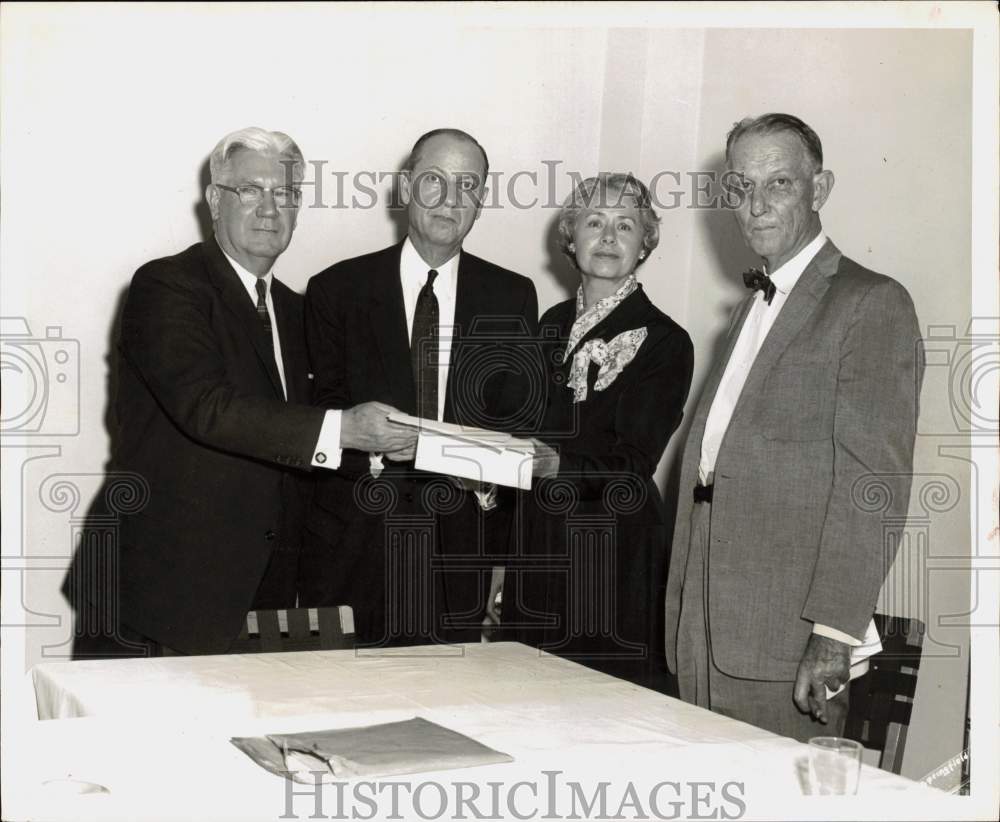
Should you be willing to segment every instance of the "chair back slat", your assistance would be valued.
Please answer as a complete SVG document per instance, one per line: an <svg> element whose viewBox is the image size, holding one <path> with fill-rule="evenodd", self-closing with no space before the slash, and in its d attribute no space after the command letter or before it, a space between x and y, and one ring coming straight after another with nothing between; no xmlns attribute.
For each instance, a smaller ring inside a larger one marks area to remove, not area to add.
<svg viewBox="0 0 1000 822"><path fill-rule="evenodd" d="M351 647L353 643L345 644L345 636L342 627L339 608L319 608L317 615L319 636L321 645L325 648L333 649L347 647Z"/></svg>
<svg viewBox="0 0 1000 822"><path fill-rule="evenodd" d="M355 634L344 632L339 607L322 607L324 608L264 609L249 612L238 637L229 648L229 653L251 653L293 651L334 650L354 647Z"/></svg>
<svg viewBox="0 0 1000 822"><path fill-rule="evenodd" d="M869 673L851 682L849 707L844 735L880 752L879 767L900 774L907 729L912 716L912 704L915 693L925 627L919 620L875 614L874 618L884 650L869 659Z"/></svg>
<svg viewBox="0 0 1000 822"><path fill-rule="evenodd" d="M261 651L268 652L282 651L282 639L277 610L257 610L257 617Z"/></svg>
<svg viewBox="0 0 1000 822"><path fill-rule="evenodd" d="M903 696L912 699L915 693L916 685L916 675L894 670L887 670L876 663L872 663L870 669L868 687L872 691L889 694L897 698Z"/></svg>
<svg viewBox="0 0 1000 822"><path fill-rule="evenodd" d="M306 643L310 642L311 638L308 609L301 608L287 609L287 633L290 640Z"/></svg>

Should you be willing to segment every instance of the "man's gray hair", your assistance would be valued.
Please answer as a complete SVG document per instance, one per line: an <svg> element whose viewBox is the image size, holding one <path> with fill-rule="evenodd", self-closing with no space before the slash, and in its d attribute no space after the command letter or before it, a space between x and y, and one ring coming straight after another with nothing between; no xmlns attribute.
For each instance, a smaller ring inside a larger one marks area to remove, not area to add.
<svg viewBox="0 0 1000 822"><path fill-rule="evenodd" d="M636 264L637 269L658 245L660 219L652 206L651 196L647 187L630 173L603 173L580 182L563 204L558 220L558 246L574 267L578 269L575 252L571 248L577 221L583 209L623 207L625 197L631 197L635 202L642 231L642 250Z"/></svg>
<svg viewBox="0 0 1000 822"><path fill-rule="evenodd" d="M768 113L755 117L745 118L735 124L728 134L726 144L726 159L728 164L731 157L732 148L738 139L746 135L768 135L780 132L790 132L796 135L802 143L808 156L814 165L814 173L823 169L823 152L821 140L814 130L803 121L793 115L781 113Z"/></svg>
<svg viewBox="0 0 1000 822"><path fill-rule="evenodd" d="M227 171L232 158L239 150L248 150L263 153L270 153L293 160L296 164L304 165L304 158L301 151L293 139L283 132L270 131L257 127L247 127L228 134L219 141L212 152L210 158L211 182L216 183L221 182Z"/></svg>

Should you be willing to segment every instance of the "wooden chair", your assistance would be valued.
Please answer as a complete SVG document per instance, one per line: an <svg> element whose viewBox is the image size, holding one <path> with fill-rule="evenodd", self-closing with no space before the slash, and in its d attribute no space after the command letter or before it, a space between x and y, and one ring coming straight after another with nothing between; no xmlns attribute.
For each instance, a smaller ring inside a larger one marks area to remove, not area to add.
<svg viewBox="0 0 1000 822"><path fill-rule="evenodd" d="M848 714L845 726L844 736L862 743L865 747L880 750L879 768L900 774L902 761L908 727L910 722L925 629L924 624L919 620L875 614L874 618L884 650L870 658L869 673L852 681Z"/></svg>
<svg viewBox="0 0 1000 822"><path fill-rule="evenodd" d="M340 607L324 607L250 611L239 636L230 648L229 653L264 653L288 651L331 650L353 648L355 640L352 624L345 633Z"/></svg>

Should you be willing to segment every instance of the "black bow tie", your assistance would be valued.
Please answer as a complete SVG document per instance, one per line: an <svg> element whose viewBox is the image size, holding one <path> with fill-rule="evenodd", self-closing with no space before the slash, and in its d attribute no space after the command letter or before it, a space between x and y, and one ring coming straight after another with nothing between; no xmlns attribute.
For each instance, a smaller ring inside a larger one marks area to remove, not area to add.
<svg viewBox="0 0 1000 822"><path fill-rule="evenodd" d="M769 306L776 292L776 287L770 277L760 269L756 268L751 268L743 273L742 275L745 286L753 290L762 290L765 300Z"/></svg>

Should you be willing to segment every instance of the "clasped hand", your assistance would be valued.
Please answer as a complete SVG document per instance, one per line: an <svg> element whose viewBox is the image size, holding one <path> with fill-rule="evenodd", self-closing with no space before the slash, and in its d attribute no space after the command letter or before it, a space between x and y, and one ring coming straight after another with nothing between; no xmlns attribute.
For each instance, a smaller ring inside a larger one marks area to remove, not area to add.
<svg viewBox="0 0 1000 822"><path fill-rule="evenodd" d="M410 427L390 422L387 416L398 411L393 407L379 402L367 402L343 411L341 420L340 447L370 452L383 453L391 459L398 460L412 459L417 439L417 431Z"/></svg>

